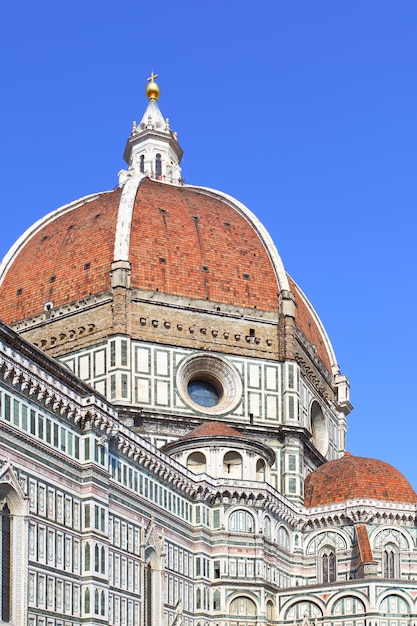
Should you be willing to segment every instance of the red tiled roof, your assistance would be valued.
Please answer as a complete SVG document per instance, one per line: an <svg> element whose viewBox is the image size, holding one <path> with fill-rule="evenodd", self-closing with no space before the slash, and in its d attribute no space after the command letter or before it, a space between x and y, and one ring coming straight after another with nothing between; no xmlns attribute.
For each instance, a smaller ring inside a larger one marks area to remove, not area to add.
<svg viewBox="0 0 417 626"><path fill-rule="evenodd" d="M369 538L368 531L366 525L361 524L355 526L356 534L358 543L360 558L362 564L369 563L373 562L374 560L370 543Z"/></svg>
<svg viewBox="0 0 417 626"><path fill-rule="evenodd" d="M344 457L327 462L306 477L304 487L306 507L313 507L336 503L354 499L372 499L391 502L417 504L417 495L405 477L396 469L390 465L380 460L352 456L347 452Z"/></svg>
<svg viewBox="0 0 417 626"><path fill-rule="evenodd" d="M210 422L204 423L184 435L180 438L181 440L202 437L216 437L220 436L233 437L244 437L246 436L223 422L212 421Z"/></svg>

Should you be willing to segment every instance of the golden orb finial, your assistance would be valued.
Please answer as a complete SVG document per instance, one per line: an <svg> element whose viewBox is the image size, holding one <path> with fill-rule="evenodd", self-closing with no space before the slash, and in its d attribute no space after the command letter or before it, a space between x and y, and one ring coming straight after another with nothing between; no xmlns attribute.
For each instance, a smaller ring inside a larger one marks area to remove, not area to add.
<svg viewBox="0 0 417 626"><path fill-rule="evenodd" d="M148 79L147 78L148 82L146 89L146 95L150 101L152 99L157 100L159 97L160 93L160 89L155 80L158 76L158 75L153 73L153 71L152 71L151 75Z"/></svg>

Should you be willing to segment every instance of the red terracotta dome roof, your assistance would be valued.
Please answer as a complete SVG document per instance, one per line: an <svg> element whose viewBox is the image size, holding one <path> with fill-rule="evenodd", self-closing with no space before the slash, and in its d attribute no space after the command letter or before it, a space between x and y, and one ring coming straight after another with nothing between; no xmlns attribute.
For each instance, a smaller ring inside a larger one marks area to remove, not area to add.
<svg viewBox="0 0 417 626"><path fill-rule="evenodd" d="M102 194L92 200L87 198L78 203L74 203L74 208L62 213L58 210L57 217L45 221L19 249L5 275L0 288L0 318L8 324L42 313L46 302L53 302L55 307L85 298L91 294L97 294L109 289L109 273L113 257L114 237L121 190Z"/></svg>
<svg viewBox="0 0 417 626"><path fill-rule="evenodd" d="M287 276L269 235L245 207L221 193L203 188L171 185L145 178L140 183L132 199L131 215L122 214L123 194L127 187L87 197L59 209L36 224L27 232L6 257L0 278L0 319L10 324L44 313L46 303L51 303L54 309L110 290L110 272L113 261L120 261L117 238L125 228L121 239L125 257L131 264L131 288L246 308L254 308L272 313L279 313L279 292L289 286L295 296L297 322L309 341L316 346L318 354L330 373L334 356L317 315L295 283Z"/></svg>
<svg viewBox="0 0 417 626"><path fill-rule="evenodd" d="M373 499L383 501L413 504L417 504L417 495L407 480L399 471L389 464L379 460L353 456L346 452L345 457L327 462L306 477L304 489L305 495L305 507L311 507L322 506L354 499Z"/></svg>
<svg viewBox="0 0 417 626"><path fill-rule="evenodd" d="M227 437L246 437L246 436L227 424L223 422L212 421L204 423L182 436L180 440L203 437L220 437L218 436Z"/></svg>
<svg viewBox="0 0 417 626"><path fill-rule="evenodd" d="M197 189L163 184L147 179L139 186L134 203L130 236L129 259L131 263L131 287L226 304L271 311L279 311L278 287L276 275L267 249L251 223L227 203ZM50 219L40 226L18 251L8 269L1 286L0 317L8 324L43 312L45 302L53 301L54 308L110 289L109 273L114 256L117 215L122 191L118 189L91 200L87 199L73 208Z"/></svg>

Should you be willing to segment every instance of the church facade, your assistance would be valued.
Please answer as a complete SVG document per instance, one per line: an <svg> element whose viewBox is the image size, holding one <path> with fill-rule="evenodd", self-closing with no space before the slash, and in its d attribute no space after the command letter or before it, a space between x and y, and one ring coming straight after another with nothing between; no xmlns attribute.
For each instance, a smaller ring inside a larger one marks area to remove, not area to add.
<svg viewBox="0 0 417 626"><path fill-rule="evenodd" d="M264 625L417 626L417 494L398 470L381 461L351 456L344 448L349 410L349 381L340 371L331 343L315 310L295 281L287 274L274 242L256 216L237 200L220 191L185 184L181 177L182 148L158 106L159 88L152 75L147 88L148 104L140 123L134 122L125 150L127 169L120 172L118 188L89 196L53 211L23 234L3 260L0 272L0 377L1 622L18 626L71 626L107 624L118 626L247 626Z"/></svg>

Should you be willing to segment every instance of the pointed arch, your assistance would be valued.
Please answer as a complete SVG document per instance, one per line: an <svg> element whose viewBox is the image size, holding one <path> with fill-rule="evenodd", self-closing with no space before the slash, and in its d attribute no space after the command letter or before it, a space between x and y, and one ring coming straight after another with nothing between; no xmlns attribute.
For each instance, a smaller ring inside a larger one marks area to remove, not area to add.
<svg viewBox="0 0 417 626"><path fill-rule="evenodd" d="M382 577L386 579L395 579L400 577L399 569L399 555L398 546L392 543L387 543L384 547L382 553Z"/></svg>
<svg viewBox="0 0 417 626"><path fill-rule="evenodd" d="M142 576L144 593L143 612L143 626L159 626L162 622L163 592L162 586L163 576L163 557L165 553L165 545L163 537L157 533L153 517L152 516L146 529L144 543L142 544L144 551L144 560Z"/></svg>
<svg viewBox="0 0 417 626"><path fill-rule="evenodd" d="M90 590L88 587L85 589L84 596L84 613L89 614L91 609L90 602L91 592L90 594Z"/></svg>
<svg viewBox="0 0 417 626"><path fill-rule="evenodd" d="M0 508L1 518L0 548L2 563L2 567L0 573L2 590L0 598L0 616L2 622L9 622L17 626L26 624L27 602L27 595L26 591L27 579L25 573L27 566L28 527L26 523L29 501L23 492L10 461L9 461L0 469Z"/></svg>

